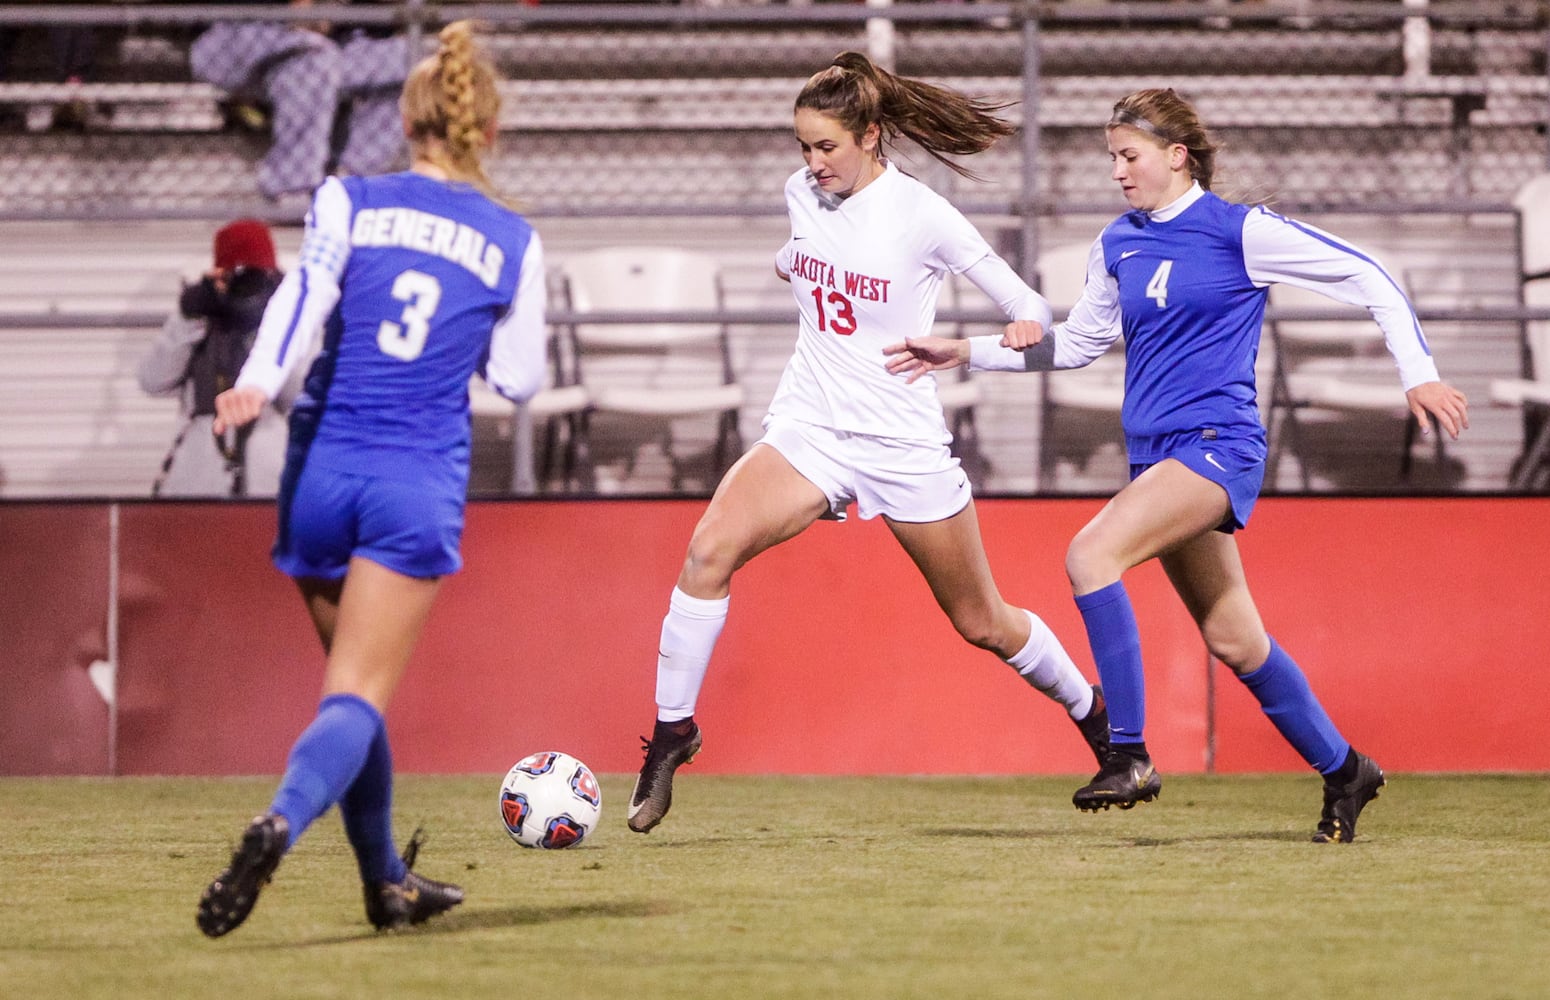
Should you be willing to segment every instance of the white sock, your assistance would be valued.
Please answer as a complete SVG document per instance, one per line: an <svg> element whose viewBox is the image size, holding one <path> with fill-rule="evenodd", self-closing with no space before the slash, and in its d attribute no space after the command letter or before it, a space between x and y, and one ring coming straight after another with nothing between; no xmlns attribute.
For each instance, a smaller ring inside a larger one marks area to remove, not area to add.
<svg viewBox="0 0 1550 1000"><path fill-rule="evenodd" d="M674 587L670 601L670 609L663 622L657 665L656 699L658 707L658 720L666 722L679 721L692 716L712 653L726 620L730 597L714 600L697 599Z"/></svg>
<svg viewBox="0 0 1550 1000"><path fill-rule="evenodd" d="M1091 711L1093 700L1092 687L1079 671L1047 624L1032 612L1023 609L1030 622L1030 636L1028 642L1018 653L1006 660L1030 685L1064 706L1073 719L1084 719Z"/></svg>

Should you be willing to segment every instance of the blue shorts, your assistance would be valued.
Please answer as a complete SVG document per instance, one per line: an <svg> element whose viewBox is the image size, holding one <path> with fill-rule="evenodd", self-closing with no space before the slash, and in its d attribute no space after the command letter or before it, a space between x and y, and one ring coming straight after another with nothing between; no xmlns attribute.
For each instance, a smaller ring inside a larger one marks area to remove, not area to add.
<svg viewBox="0 0 1550 1000"><path fill-rule="evenodd" d="M1197 474L1223 487L1229 497L1230 515L1215 529L1229 534L1246 526L1263 484L1267 451L1263 436L1238 436L1207 429L1175 433L1148 438L1128 438L1127 445L1131 455L1130 476L1132 481L1155 464L1170 458L1180 462Z"/></svg>
<svg viewBox="0 0 1550 1000"><path fill-rule="evenodd" d="M428 579L454 573L461 567L460 548L466 492L434 478L419 481L339 471L309 460L300 467L299 475L286 475L280 498L280 530L271 556L276 567L294 578L342 579L353 556L361 556L403 575Z"/></svg>

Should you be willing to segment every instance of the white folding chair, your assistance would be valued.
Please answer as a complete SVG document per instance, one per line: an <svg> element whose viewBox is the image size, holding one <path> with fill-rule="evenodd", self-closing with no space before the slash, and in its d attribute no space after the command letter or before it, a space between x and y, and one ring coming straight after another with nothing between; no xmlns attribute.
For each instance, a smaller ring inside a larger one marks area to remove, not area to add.
<svg viewBox="0 0 1550 1000"><path fill-rule="evenodd" d="M951 447L954 454L969 471L971 476L977 477L990 465L980 446L975 409L984 400L981 386L970 374L967 366L961 366L948 375L937 374L936 379L937 398L944 412L953 440ZM950 274L944 281L940 302L952 310L962 306L961 278ZM961 338L970 335L965 322L954 322L950 336Z"/></svg>
<svg viewBox="0 0 1550 1000"><path fill-rule="evenodd" d="M590 485L586 417L592 405L590 393L579 379L574 327L570 324L550 325L547 331L547 369L544 386L521 408L493 390L478 375L470 380L469 391L474 428L494 423L500 435L512 437L512 469L510 492L527 495L546 490L558 466L560 488L564 490L585 489ZM553 270L549 276L549 301L556 301L563 277ZM542 441L535 449L535 439Z"/></svg>
<svg viewBox="0 0 1550 1000"><path fill-rule="evenodd" d="M620 414L633 418L628 430L637 435L648 428L671 466L671 488L682 489L687 469L697 464L676 445L675 428L683 416L708 415L716 419L705 486L709 490L743 450L738 418L746 395L733 370L728 323L714 319L704 322L576 323L579 381L590 392L592 414ZM704 254L664 246L618 246L586 251L569 257L563 264L567 302L574 312L701 312L713 316L725 309L720 270L714 258ZM593 441L593 458L597 457L598 442ZM633 472L634 452L627 463Z"/></svg>
<svg viewBox="0 0 1550 1000"><path fill-rule="evenodd" d="M1042 407L1039 452L1040 483L1049 483L1054 473L1057 453L1057 412L1071 410L1087 414L1110 414L1114 419L1116 435L1121 434L1118 422L1124 399L1125 355L1122 340L1117 339L1110 349L1083 368L1044 373L1042 384ZM1071 307L1079 298L1085 284L1090 243L1072 243L1057 246L1041 254L1038 260L1038 271L1041 293L1058 309Z"/></svg>
<svg viewBox="0 0 1550 1000"><path fill-rule="evenodd" d="M1521 407L1524 419L1524 448L1512 466L1511 487L1522 490L1550 488L1550 320L1524 322L1522 378L1492 380L1488 392L1494 405ZM1550 309L1550 173L1537 175L1520 188L1514 200L1519 216L1520 260L1520 301L1525 306Z"/></svg>
<svg viewBox="0 0 1550 1000"><path fill-rule="evenodd" d="M568 330L551 330L549 349L551 356L547 385L520 407L494 391L477 375L469 383L469 395L476 436L480 427L494 425L499 436L512 438L512 472L509 491L516 494L528 494L545 491L558 471L561 490L584 489L588 486L588 450L586 434L586 415L592 403L586 387L568 380L567 370L558 357L560 339L568 336Z"/></svg>
<svg viewBox="0 0 1550 1000"><path fill-rule="evenodd" d="M1402 424L1398 479L1408 482L1413 466L1412 451L1420 429L1409 410L1393 358L1386 349L1382 331L1366 313L1354 314L1348 319L1271 319L1266 322L1274 353L1267 421L1268 455L1266 484L1276 484L1280 459L1288 448L1297 462L1302 490L1311 489L1310 454L1304 439L1306 422L1372 417L1390 418ZM1270 305L1276 308L1333 311L1351 308L1316 292L1286 283L1270 286ZM1438 461L1442 460L1442 434L1434 435Z"/></svg>

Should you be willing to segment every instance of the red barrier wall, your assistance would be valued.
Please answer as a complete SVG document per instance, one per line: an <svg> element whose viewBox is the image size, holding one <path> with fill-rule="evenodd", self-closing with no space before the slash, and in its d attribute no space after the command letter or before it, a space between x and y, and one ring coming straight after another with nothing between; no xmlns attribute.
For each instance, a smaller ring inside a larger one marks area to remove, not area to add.
<svg viewBox="0 0 1550 1000"><path fill-rule="evenodd" d="M1550 597L1536 581L1550 538L1550 499L1322 500L1265 499L1240 542L1269 629L1299 661L1346 735L1393 770L1550 769L1550 740L1540 736L1550 694L1536 667L1550 637ZM707 747L695 766L709 773L1084 773L1092 764L1064 714L992 657L960 642L883 524L822 524L748 565L735 582L731 614L699 706ZM666 599L703 501L537 501L470 505L463 573L449 580L389 718L400 770L498 773L533 749L566 748L604 772L634 771L653 712L655 646ZM322 658L294 589L266 560L275 515L267 505L142 503L121 507L119 773L276 773L317 698ZM0 505L6 592L0 623L7 672L24 682L0 688L0 773L103 773L104 762L85 751L105 743L101 699L81 697L71 637L103 624L106 513L97 506ZM1203 645L1160 571L1148 565L1127 576L1148 656L1148 741L1164 771L1205 769L1244 771L1302 769L1225 667L1215 666L1213 695ZM1082 500L980 501L986 546L1006 597L1044 615L1091 677L1091 658L1061 570L1065 543L1100 504ZM13 586L34 562L48 563L50 586ZM67 584L100 600L58 596Z"/></svg>
<svg viewBox="0 0 1550 1000"><path fill-rule="evenodd" d="M109 709L89 679L88 669L94 661L107 658L107 612L109 593L109 511L103 505L65 505L19 504L0 506L0 774L102 774L109 768Z"/></svg>
<svg viewBox="0 0 1550 1000"><path fill-rule="evenodd" d="M1301 665L1345 736L1396 770L1550 770L1550 688L1543 668L1550 643L1550 590L1543 581L1550 552L1550 500L1536 499L1424 500L1287 499L1262 501L1240 543L1249 578L1269 630ZM1298 767L1301 762L1265 723L1251 697L1219 664L1218 769L1237 771Z"/></svg>

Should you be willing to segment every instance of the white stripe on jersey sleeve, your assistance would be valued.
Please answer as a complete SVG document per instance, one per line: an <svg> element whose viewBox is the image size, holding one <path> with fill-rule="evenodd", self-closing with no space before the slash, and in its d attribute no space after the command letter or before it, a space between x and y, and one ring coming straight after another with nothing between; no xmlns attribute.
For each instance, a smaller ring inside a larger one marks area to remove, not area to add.
<svg viewBox="0 0 1550 1000"><path fill-rule="evenodd" d="M490 386L501 395L518 402L526 402L542 387L546 368L547 329L545 320L546 296L544 257L539 234L533 231L520 266L520 279L510 309L493 330L489 358L482 374Z"/></svg>
<svg viewBox="0 0 1550 1000"><path fill-rule="evenodd" d="M286 274L267 305L254 345L235 384L259 388L271 400L275 399L298 364L312 354L317 337L340 297L339 280L350 252L349 233L352 206L343 184L336 178L330 178L318 189L306 220L306 228L297 268Z"/></svg>
<svg viewBox="0 0 1550 1000"><path fill-rule="evenodd" d="M998 334L971 338L971 370L1024 371L1079 368L1085 366L1104 353L1122 332L1117 280L1105 268L1101 235L1090 250L1084 287L1064 322L1051 328L1043 342L1022 352L1002 347Z"/></svg>
<svg viewBox="0 0 1550 1000"><path fill-rule="evenodd" d="M1414 309L1397 282L1369 253L1311 225L1293 221L1260 207L1246 214L1243 230L1244 265L1251 280L1261 286L1279 282L1295 285L1324 295L1340 302L1367 308L1384 334L1386 345L1396 361L1404 390L1440 378Z"/></svg>

